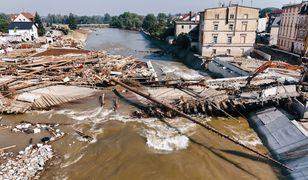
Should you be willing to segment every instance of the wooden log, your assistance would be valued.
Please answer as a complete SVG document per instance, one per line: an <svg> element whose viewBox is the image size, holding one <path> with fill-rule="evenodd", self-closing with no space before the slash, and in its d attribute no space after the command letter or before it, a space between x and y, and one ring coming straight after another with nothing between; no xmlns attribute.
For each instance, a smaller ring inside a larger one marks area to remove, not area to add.
<svg viewBox="0 0 308 180"><path fill-rule="evenodd" d="M109 80L143 97L157 104L161 107L163 107L171 111L172 111L178 115L183 117L200 126L225 139L235 144L240 146L245 149L255 154L271 161L278 165L287 169L293 171L291 168L284 164L276 160L269 156L251 148L236 140L235 140L227 135L217 130L206 123L202 123L195 119L191 117L184 113L177 110L170 105L159 101L148 95L128 86L125 84L115 79L113 79Z"/></svg>
<svg viewBox="0 0 308 180"><path fill-rule="evenodd" d="M5 148L0 148L0 152L4 152L3 151L11 149L16 147L16 145L11 145L13 146L3 147Z"/></svg>
<svg viewBox="0 0 308 180"><path fill-rule="evenodd" d="M103 94L103 95L99 97L99 101L102 108L103 107L105 103L105 94Z"/></svg>

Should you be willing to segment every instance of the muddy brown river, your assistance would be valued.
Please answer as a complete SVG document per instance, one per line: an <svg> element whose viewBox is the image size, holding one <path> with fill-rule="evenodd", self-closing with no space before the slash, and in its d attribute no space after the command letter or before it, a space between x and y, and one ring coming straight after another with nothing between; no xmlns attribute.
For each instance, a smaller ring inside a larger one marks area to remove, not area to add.
<svg viewBox="0 0 308 180"><path fill-rule="evenodd" d="M41 177L43 179L176 179L277 179L282 178L277 167L238 146L233 144L182 118L170 119L134 119L128 115L137 108L121 101L117 111L112 110L113 102L115 96L110 90L106 89L95 96L58 107L49 111L40 111L30 112L23 115L3 116L2 124L13 125L21 121L65 123L72 124L60 126L61 131L68 133L66 137L54 143L53 147L58 157L51 161L48 167ZM97 50L105 50L112 54L132 55L144 61L149 60L157 61L163 64L172 71L181 72L180 75L199 78L201 73L187 68L176 59L168 55L160 55L143 52L157 48L143 37L140 33L115 29L98 29L88 37L86 49ZM256 134L249 126L245 118L241 117L234 119L223 118L203 117L209 124L243 143L260 151L266 153L267 151ZM0 143L4 146L16 144L17 148L13 151L17 152L27 146L31 137L34 142L38 142L45 132L27 135L16 133L12 135L9 130L0 130ZM94 138L91 142L86 141L73 130L80 131ZM106 104L103 108L99 106L98 96L106 93ZM132 93L125 92L124 96L135 97Z"/></svg>

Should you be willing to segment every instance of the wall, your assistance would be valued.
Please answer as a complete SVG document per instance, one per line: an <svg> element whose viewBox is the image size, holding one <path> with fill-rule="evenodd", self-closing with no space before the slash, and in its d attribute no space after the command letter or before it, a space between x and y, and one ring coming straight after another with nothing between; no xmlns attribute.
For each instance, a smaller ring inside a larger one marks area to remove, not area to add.
<svg viewBox="0 0 308 180"><path fill-rule="evenodd" d="M273 46L271 45L277 45L278 41L278 37L279 27L272 27L271 29L270 36L270 40L269 45Z"/></svg>
<svg viewBox="0 0 308 180"><path fill-rule="evenodd" d="M295 41L297 33L297 27L296 29L298 22L298 15L300 8L301 5L299 4L294 4L296 5L285 6L283 7L283 11L281 17L281 21L279 30L278 41L278 46L279 48L290 52L294 52Z"/></svg>
<svg viewBox="0 0 308 180"><path fill-rule="evenodd" d="M21 35L23 39L26 39L31 40L31 36L33 35L36 40L38 37L37 27L34 25L33 25L31 30L9 30L9 34L14 36L19 35Z"/></svg>
<svg viewBox="0 0 308 180"><path fill-rule="evenodd" d="M266 17L264 18L259 18L258 23L257 33L258 32L262 32L266 31L266 29L268 18Z"/></svg>
<svg viewBox="0 0 308 180"><path fill-rule="evenodd" d="M308 35L308 14L302 14L304 15L299 15L298 26L298 30L295 42L294 52L298 54L302 54L304 50L304 44L306 35Z"/></svg>
<svg viewBox="0 0 308 180"><path fill-rule="evenodd" d="M232 50L230 55L236 56L240 56L248 54L252 51L255 42L256 36L256 32L258 23L259 9L243 7L239 6L231 6L229 8L229 12L228 23L226 18L227 14L227 7L208 9L205 10L201 15L200 33L199 36L200 40L199 49L199 53L203 56L212 56L212 50L216 48L216 55L226 54L228 49ZM213 37L217 35L217 43L213 43ZM228 37L232 37L232 43L228 42ZM233 29L231 30L228 26L233 23ZM215 25L218 25L218 30L214 29ZM215 18L216 14L218 14L220 18ZM234 18L231 18L231 15L234 15Z"/></svg>
<svg viewBox="0 0 308 180"><path fill-rule="evenodd" d="M249 73L233 65L218 59L215 59L215 60L208 63L208 69L211 73L218 74L225 78L236 77L244 76L248 76L249 74Z"/></svg>
<svg viewBox="0 0 308 180"><path fill-rule="evenodd" d="M271 55L268 54L262 51L255 49L254 52L261 56L266 60L270 60L269 61L271 60Z"/></svg>
<svg viewBox="0 0 308 180"><path fill-rule="evenodd" d="M192 30L198 26L198 24L194 22L188 23L190 22L176 22L175 29L175 36L177 36L182 33L188 33L192 31Z"/></svg>

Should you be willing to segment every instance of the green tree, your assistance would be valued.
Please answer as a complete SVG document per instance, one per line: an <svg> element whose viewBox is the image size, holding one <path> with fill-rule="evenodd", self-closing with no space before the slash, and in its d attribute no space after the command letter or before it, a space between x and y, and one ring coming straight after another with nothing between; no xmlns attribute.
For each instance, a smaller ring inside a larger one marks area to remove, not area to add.
<svg viewBox="0 0 308 180"><path fill-rule="evenodd" d="M190 47L191 41L191 40L188 34L186 33L183 33L179 34L179 35L176 40L176 45L183 49L188 49Z"/></svg>
<svg viewBox="0 0 308 180"><path fill-rule="evenodd" d="M125 12L119 16L115 16L111 18L110 26L112 27L124 29L135 30L140 30L142 23L142 21L143 17L136 14L135 13Z"/></svg>
<svg viewBox="0 0 308 180"><path fill-rule="evenodd" d="M71 30L73 30L77 29L77 24L75 16L71 13L70 13L68 17L68 21L67 19L68 23L68 25Z"/></svg>
<svg viewBox="0 0 308 180"><path fill-rule="evenodd" d="M0 16L0 32L4 32L7 33L8 31L9 21L9 17L5 14L1 13Z"/></svg>
<svg viewBox="0 0 308 180"><path fill-rule="evenodd" d="M103 19L104 23L110 23L112 19L110 15L107 13L104 15L104 21Z"/></svg>
<svg viewBox="0 0 308 180"><path fill-rule="evenodd" d="M151 34L155 33L157 31L158 27L158 23L157 19L154 14L150 14L146 15L143 21L142 26L143 29Z"/></svg>
<svg viewBox="0 0 308 180"><path fill-rule="evenodd" d="M36 12L35 15L34 20L38 27L38 35L40 36L44 36L46 32L46 31L43 25L40 15Z"/></svg>

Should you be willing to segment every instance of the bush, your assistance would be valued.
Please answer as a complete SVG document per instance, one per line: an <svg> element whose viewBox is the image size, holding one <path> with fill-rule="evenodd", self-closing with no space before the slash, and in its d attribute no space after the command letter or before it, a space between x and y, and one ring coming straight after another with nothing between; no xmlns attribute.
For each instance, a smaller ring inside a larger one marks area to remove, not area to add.
<svg viewBox="0 0 308 180"><path fill-rule="evenodd" d="M191 40L188 34L186 33L181 33L176 39L176 45L183 49L187 49L190 48L191 44Z"/></svg>

